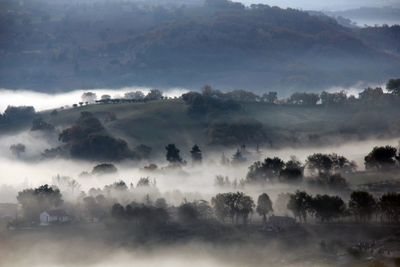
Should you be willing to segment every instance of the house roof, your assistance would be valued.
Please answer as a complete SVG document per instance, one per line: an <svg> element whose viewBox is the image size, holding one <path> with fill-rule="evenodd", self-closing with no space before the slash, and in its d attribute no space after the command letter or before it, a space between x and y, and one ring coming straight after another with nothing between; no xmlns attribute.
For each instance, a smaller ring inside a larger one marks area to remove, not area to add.
<svg viewBox="0 0 400 267"><path fill-rule="evenodd" d="M64 217L68 216L68 215L65 210L61 209L54 209L45 211L46 212L51 216L60 217Z"/></svg>

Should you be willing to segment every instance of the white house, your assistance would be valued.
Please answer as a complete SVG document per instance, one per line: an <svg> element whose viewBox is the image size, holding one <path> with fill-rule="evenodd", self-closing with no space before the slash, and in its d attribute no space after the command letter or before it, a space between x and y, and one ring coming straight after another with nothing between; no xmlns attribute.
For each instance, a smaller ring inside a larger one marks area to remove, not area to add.
<svg viewBox="0 0 400 267"><path fill-rule="evenodd" d="M43 211L44 212L40 213L40 224L43 225L48 225L54 223L61 223L68 222L70 218L69 217L65 210L61 209L55 209L51 210Z"/></svg>

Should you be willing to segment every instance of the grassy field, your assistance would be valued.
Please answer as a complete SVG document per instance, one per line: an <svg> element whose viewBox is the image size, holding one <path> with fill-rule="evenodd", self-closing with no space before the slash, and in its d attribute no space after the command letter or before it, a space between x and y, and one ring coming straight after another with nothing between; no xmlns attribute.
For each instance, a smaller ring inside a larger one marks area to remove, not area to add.
<svg viewBox="0 0 400 267"><path fill-rule="evenodd" d="M256 120L262 123L267 137L264 146L280 147L285 146L320 146L342 141L365 139L372 137L376 138L397 137L400 132L400 119L397 115L400 110L400 107L388 106L361 107L357 105L350 105L338 107L308 106L271 105L260 103L242 103L242 108L238 111L231 111L214 113L199 117L190 116L187 111L187 107L183 101L178 99L142 103L102 104L91 105L58 111L58 115L52 116L49 111L42 114L45 120L62 129L74 123L82 111L88 111L94 113L103 123L109 132L116 136L124 139L132 146L140 144L145 144L155 148L162 148L170 142L186 148L196 143L202 146L207 146L210 142L207 130L215 123L230 123L242 120ZM110 113L114 113L117 119L109 122L106 115Z"/></svg>

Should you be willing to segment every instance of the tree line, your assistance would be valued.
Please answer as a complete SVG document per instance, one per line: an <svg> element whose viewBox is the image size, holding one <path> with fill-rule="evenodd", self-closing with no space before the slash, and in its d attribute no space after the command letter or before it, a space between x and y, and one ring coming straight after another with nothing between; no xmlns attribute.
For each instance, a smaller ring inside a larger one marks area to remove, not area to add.
<svg viewBox="0 0 400 267"><path fill-rule="evenodd" d="M297 191L293 193L280 194L274 204L268 194L264 193L260 194L255 202L253 197L242 192L235 192L219 193L211 198L210 202L203 200L189 201L185 200L178 206L169 205L163 197L152 198L148 193L156 187L148 178L142 178L137 182L136 190L144 190L143 199L139 201L135 200L123 205L113 196L112 192L127 201L130 192L135 189L132 184L130 188L122 181L106 186L101 192L94 189L87 196L83 195L78 198L77 204L68 203L70 210L77 209L81 211L78 215L88 218L106 219L111 218L120 221L127 221L136 225L165 224L171 221L187 224L210 221L233 224L248 224L252 214L257 213L264 223L268 223L268 217L273 215L275 206L283 205L301 223L309 222L308 218L313 217L315 222L324 223L336 222L369 223L375 218L375 222L395 224L400 223L400 193L386 193L377 198L367 191L353 191L347 203L341 197L334 195L311 195L304 191ZM40 212L50 209L62 207L65 203L62 194L58 188L54 186L44 185L37 188L24 190L18 193L17 199L22 208L24 220L29 223L38 221Z"/></svg>

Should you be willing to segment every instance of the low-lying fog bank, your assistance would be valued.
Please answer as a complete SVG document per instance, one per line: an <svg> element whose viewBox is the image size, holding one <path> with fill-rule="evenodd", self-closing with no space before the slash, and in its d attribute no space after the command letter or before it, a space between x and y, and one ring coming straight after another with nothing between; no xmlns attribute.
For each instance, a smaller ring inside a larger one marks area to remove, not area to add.
<svg viewBox="0 0 400 267"><path fill-rule="evenodd" d="M31 267L110 267L126 267L130 266L141 267L182 267L186 266L199 267L210 267L269 266L273 267L284 266L291 266L295 267L308 266L312 261L321 263L313 266L334 266L315 250L319 245L308 245L303 242L303 246L295 246L299 240L293 240L292 245L281 243L277 241L272 241L265 243L219 244L214 244L197 241L184 242L177 244L159 244L130 247L114 244L108 240L92 236L86 232L85 237L79 238L76 234L56 233L50 234L43 231L34 233L20 233L0 243L0 266ZM105 233L97 233L101 236Z"/></svg>
<svg viewBox="0 0 400 267"><path fill-rule="evenodd" d="M140 87L125 87L118 89L80 89L67 92L53 93L44 93L27 90L20 90L0 89L0 112L3 112L9 105L14 106L33 106L35 110L40 111L63 107L66 106L70 106L81 101L81 97L84 92L94 92L99 98L103 95L109 95L113 98L123 98L125 93L137 91L141 91L146 95L152 88ZM171 88L163 90L163 94L168 97L177 97L188 91L188 90L181 88Z"/></svg>
<svg viewBox="0 0 400 267"><path fill-rule="evenodd" d="M142 168L150 163L155 163L160 167L167 166L168 162L164 159L141 162L127 161L115 164L119 172L111 175L83 177L79 175L83 172L91 172L97 162L91 162L66 159L37 160L44 149L51 147L56 140L52 140L39 135L33 132L25 132L17 135L5 136L0 137L0 168L2 172L0 176L0 202L16 202L16 193L25 188L36 187L40 185L54 183L53 178L58 175L71 177L81 184L80 190L86 191L92 188L102 188L106 185L122 180L128 185L131 184L135 185L141 177L148 177L156 182L158 190L162 193L178 191L182 192L182 199L177 199L178 204L185 196L190 199L209 198L222 190L215 186L215 176L220 175L229 177L230 181L239 181L245 178L249 167L254 161L276 156L286 161L292 156L296 156L303 164L308 155L315 153L336 153L356 162L359 170L364 170L364 158L375 146L390 145L398 148L399 139L381 140L368 140L342 144L336 147L330 146L314 148L290 148L275 150L270 149L257 152L250 150L251 155L246 163L237 165L221 165L222 152L211 152L203 148L203 165L193 167L190 163L181 170L156 171L152 172L146 171ZM9 149L10 145L21 142L26 145L26 152L23 158L16 158ZM291 186L276 185L268 189L274 197L281 191L295 191ZM223 151L229 159L234 154L235 150ZM182 156L189 161L187 153Z"/></svg>

